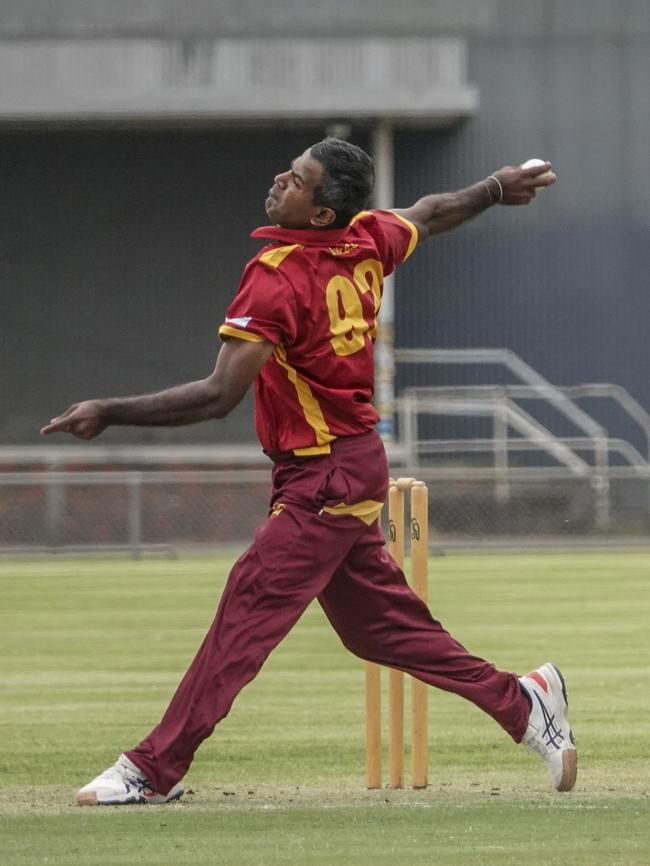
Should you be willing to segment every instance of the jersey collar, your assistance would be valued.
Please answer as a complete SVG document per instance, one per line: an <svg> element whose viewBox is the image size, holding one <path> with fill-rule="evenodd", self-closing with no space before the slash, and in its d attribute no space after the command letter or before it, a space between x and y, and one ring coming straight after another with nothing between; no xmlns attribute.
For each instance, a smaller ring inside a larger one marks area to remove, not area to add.
<svg viewBox="0 0 650 866"><path fill-rule="evenodd" d="M326 230L289 229L278 226L265 226L257 228L251 233L251 237L283 242L288 243L296 243L309 246L327 246L334 245L343 240L349 229L349 225L342 228Z"/></svg>

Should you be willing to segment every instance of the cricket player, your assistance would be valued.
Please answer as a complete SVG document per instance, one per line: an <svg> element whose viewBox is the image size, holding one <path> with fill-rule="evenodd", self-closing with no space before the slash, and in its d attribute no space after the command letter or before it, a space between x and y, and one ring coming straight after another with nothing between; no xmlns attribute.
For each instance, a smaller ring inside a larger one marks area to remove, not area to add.
<svg viewBox="0 0 650 866"><path fill-rule="evenodd" d="M257 435L273 466L269 516L232 569L212 625L157 727L76 794L79 805L165 803L183 795L182 781L199 746L229 710L239 691L257 675L265 660L315 598L346 647L361 658L401 670L429 684L464 697L489 714L516 743L523 743L543 758L555 789L568 792L576 782L577 756L567 714L567 693L560 669L548 662L524 677L501 670L471 654L448 633L410 589L402 572L386 551L378 520L386 497L389 474L383 444L375 429L379 417L372 405L374 373L373 350L384 279L431 236L454 229L494 206L530 204L537 188L550 186L556 179L549 163L530 168L508 166L460 191L425 196L407 209L368 210L375 178L371 159L361 148L330 137L311 146L274 179L265 199L270 225L252 232L264 245L247 265L219 332L222 343L213 372L205 378L148 395L88 400L74 405L41 429L45 436L59 431L89 441L110 425L177 426L227 416L254 383Z"/></svg>

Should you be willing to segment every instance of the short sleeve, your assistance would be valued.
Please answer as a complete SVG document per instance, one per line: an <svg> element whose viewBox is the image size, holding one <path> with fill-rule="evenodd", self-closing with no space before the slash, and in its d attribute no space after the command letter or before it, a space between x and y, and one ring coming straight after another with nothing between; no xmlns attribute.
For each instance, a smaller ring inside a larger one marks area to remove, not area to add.
<svg viewBox="0 0 650 866"><path fill-rule="evenodd" d="M227 310L225 320L219 329L219 335L224 339L233 337L254 342L268 340L276 345L290 345L295 339L297 333L296 308L294 292L292 286L282 273L254 260L246 268L236 295Z"/></svg>
<svg viewBox="0 0 650 866"><path fill-rule="evenodd" d="M353 218L352 223L359 222L359 228L363 228L373 239L377 248L382 263L384 274L390 274L411 255L417 244L419 238L416 226L407 219L391 211L378 210L360 212Z"/></svg>

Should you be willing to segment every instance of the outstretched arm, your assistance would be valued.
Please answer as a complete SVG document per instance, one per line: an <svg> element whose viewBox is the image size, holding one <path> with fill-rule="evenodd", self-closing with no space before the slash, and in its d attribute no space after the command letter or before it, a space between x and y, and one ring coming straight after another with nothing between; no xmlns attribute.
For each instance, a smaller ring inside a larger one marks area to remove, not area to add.
<svg viewBox="0 0 650 866"><path fill-rule="evenodd" d="M536 188L551 186L557 179L551 168L551 164L547 162L541 165L528 168L506 166L484 180L464 189L454 192L428 195L422 198L408 209L394 209L396 213L410 220L417 227L420 242L432 235L441 233L455 228L486 210L494 204L513 205L529 204L535 196Z"/></svg>
<svg viewBox="0 0 650 866"><path fill-rule="evenodd" d="M94 399L73 405L41 429L43 435L59 432L69 433L81 439L93 439L110 425L157 426L177 426L191 424L213 418L224 418L239 403L275 348L270 341L252 342L236 339L228 339L220 350L214 370L207 378L174 387L152 394L122 398Z"/></svg>

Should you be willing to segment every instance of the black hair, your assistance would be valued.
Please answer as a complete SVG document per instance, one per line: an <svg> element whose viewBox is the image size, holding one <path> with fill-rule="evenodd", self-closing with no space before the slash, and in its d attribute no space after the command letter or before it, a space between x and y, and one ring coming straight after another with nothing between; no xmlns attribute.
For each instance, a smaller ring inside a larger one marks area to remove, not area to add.
<svg viewBox="0 0 650 866"><path fill-rule="evenodd" d="M336 219L326 228L340 228L345 226L356 213L369 207L374 184L374 168L372 160L366 152L357 146L340 139L329 137L311 146L310 155L322 164L324 171L322 183L315 189L312 203L330 208L336 212Z"/></svg>

